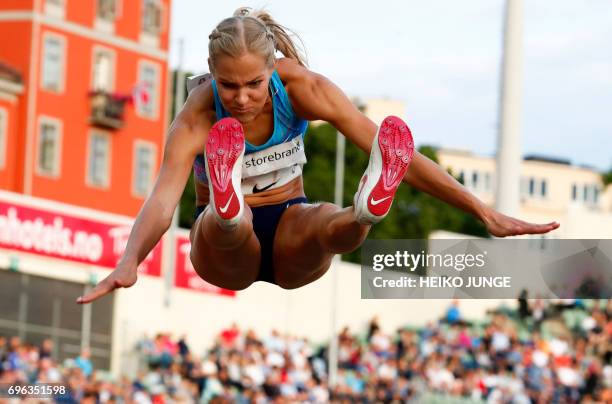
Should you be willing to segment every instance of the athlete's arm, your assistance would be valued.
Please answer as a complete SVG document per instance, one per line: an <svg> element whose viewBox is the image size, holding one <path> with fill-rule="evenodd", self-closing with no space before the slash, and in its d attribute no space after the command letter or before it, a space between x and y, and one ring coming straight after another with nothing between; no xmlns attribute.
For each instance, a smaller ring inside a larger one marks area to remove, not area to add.
<svg viewBox="0 0 612 404"><path fill-rule="evenodd" d="M377 128L376 124L363 114L339 88L322 75L312 72L292 61L282 60L277 66L281 78L286 79L288 92L296 113L306 119L327 121L365 152L369 154L372 142L376 134ZM497 236L502 236L532 233L545 233L555 229L559 226L556 222L541 225L524 222L501 214L483 203L437 164L415 150L411 165L403 181L418 189L444 201L473 215L485 223L490 233Z"/></svg>
<svg viewBox="0 0 612 404"><path fill-rule="evenodd" d="M179 201L188 178L196 155L202 151L211 125L209 120L201 110L201 103L197 102L198 95L190 96L182 111L171 125L165 147L162 164L154 186L138 214L131 231L126 248L114 271L97 285L86 295L77 299L77 303L88 303L110 292L119 287L130 287L137 281L137 267L155 246L170 226L175 208Z"/></svg>

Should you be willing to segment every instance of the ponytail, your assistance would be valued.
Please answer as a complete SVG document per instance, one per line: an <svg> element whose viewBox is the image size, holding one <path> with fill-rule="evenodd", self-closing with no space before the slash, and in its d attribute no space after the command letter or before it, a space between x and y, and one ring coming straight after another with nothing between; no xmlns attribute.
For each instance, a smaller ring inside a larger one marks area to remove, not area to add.
<svg viewBox="0 0 612 404"><path fill-rule="evenodd" d="M296 45L291 37L291 35L298 39L301 45L301 50L305 49L303 42L299 36L293 31L275 21L268 12L262 9L258 9L254 10L249 10L247 16L255 18L261 21L264 25L272 34L274 38L276 50L280 51L284 56L296 60L301 66L307 66L306 58ZM234 15L237 13L242 13L245 8L244 7L237 10Z"/></svg>

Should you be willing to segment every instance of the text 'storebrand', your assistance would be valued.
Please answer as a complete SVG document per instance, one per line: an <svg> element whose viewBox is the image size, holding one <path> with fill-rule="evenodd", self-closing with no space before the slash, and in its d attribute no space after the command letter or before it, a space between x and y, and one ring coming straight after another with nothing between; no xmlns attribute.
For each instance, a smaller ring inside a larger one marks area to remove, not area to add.
<svg viewBox="0 0 612 404"><path fill-rule="evenodd" d="M306 163L306 158L304 150L304 146L301 135L291 140L244 156L242 172L243 179L277 171L297 165L301 165ZM268 182L261 182L263 184Z"/></svg>
<svg viewBox="0 0 612 404"><path fill-rule="evenodd" d="M278 161L282 159L287 158L303 149L301 143L297 143L295 146L288 150L281 152L273 152L260 157L252 157L249 159L245 158L245 162L244 164L246 168L254 167L259 166L263 164Z"/></svg>

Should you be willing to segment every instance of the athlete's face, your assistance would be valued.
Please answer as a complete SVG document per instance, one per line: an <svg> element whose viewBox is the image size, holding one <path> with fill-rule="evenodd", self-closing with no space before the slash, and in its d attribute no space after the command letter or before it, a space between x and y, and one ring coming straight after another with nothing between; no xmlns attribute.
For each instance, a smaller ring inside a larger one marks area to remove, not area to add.
<svg viewBox="0 0 612 404"><path fill-rule="evenodd" d="M250 53L246 53L239 57L221 56L215 60L214 75L217 85L218 94L224 107L231 115L242 123L247 123L253 120L260 114L269 98L268 84L274 68L267 67L263 57Z"/></svg>

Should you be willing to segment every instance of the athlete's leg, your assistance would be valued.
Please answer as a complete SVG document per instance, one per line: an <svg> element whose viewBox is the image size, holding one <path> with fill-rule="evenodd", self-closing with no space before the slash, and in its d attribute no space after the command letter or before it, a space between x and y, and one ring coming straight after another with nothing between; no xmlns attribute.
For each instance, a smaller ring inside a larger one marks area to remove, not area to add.
<svg viewBox="0 0 612 404"><path fill-rule="evenodd" d="M232 118L225 118L213 125L209 134L204 155L206 172L210 190L210 198L208 207L200 216L193 227L191 235L192 246L191 259L197 273L205 280L215 285L228 289L237 290L246 288L256 279L259 268L260 245L253 231L251 210L245 205L241 189L241 180L242 162L245 146L243 130L239 122Z"/></svg>
<svg viewBox="0 0 612 404"><path fill-rule="evenodd" d="M234 230L223 229L213 215L210 207L200 214L193 226L190 234L191 246L191 261L198 275L208 282L217 286L232 290L243 290L254 282L259 271L260 255L260 247L259 242L253 231L251 209L245 204L244 215Z"/></svg>
<svg viewBox="0 0 612 404"><path fill-rule="evenodd" d="M342 209L332 204L308 205L293 205L286 210L280 220L275 238L274 253L275 280L279 286L286 288L296 288L316 280L326 272L335 253L344 253L352 251L359 247L366 237L371 224L377 223L386 216L391 206L395 192L406 172L413 155L413 141L408 127L400 118L388 117L383 122L374 139L369 164L363 176L354 199L354 207Z"/></svg>
<svg viewBox="0 0 612 404"><path fill-rule="evenodd" d="M291 205L283 214L278 225L274 246L274 259L275 281L281 288L292 289L305 285L321 277L328 269L335 254L353 251L361 245L367 236L370 226L358 223L355 218L353 207L343 209L331 203L323 203L318 205L302 204Z"/></svg>

